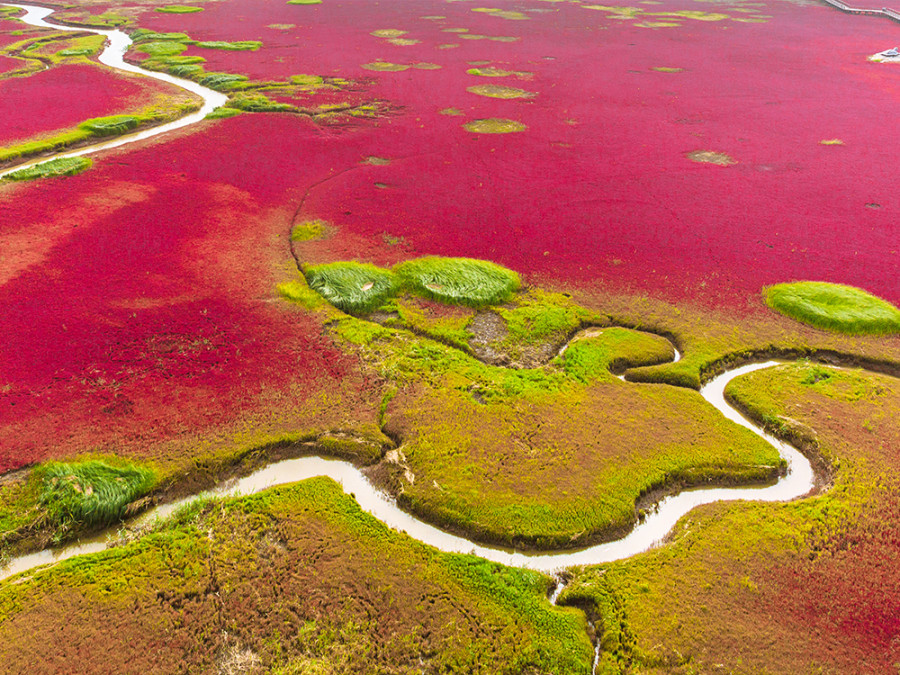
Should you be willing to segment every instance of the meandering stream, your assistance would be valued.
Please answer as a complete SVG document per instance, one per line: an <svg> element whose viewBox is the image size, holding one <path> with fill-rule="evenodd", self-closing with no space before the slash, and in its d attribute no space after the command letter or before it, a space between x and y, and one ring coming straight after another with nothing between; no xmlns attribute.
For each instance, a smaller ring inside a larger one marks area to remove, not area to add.
<svg viewBox="0 0 900 675"><path fill-rule="evenodd" d="M662 541L680 518L698 505L728 500L785 501L805 495L814 488L815 476L811 464L798 450L768 434L729 405L724 396L724 389L731 380L742 375L778 365L774 360L731 369L708 382L700 391L701 395L727 418L759 435L776 448L787 464L787 472L773 485L765 487L691 489L662 499L629 534L618 540L581 549L555 552L522 552L479 544L435 527L402 510L392 497L373 485L360 469L347 461L313 456L280 461L206 493L153 508L129 524L138 527L167 516L184 504L203 496L229 496L254 493L274 486L319 476L328 476L343 486L344 491L353 495L364 510L392 528L405 532L415 539L446 552L470 553L498 563L550 572L576 565L592 565L626 558L650 549ZM0 571L0 579L46 564L106 549L108 535L103 535L58 549L49 549L14 559Z"/></svg>
<svg viewBox="0 0 900 675"><path fill-rule="evenodd" d="M8 174L54 159L82 156L140 141L194 124L204 119L208 113L224 104L228 100L226 95L190 81L163 73L146 70L124 61L124 55L132 43L131 37L119 30L106 30L71 26L49 23L44 20L56 9L21 4L1 3L5 6L14 7L26 10L25 16L19 17L25 23L38 27L51 28L58 31L85 32L105 36L108 42L97 59L103 64L116 69L149 77L165 82L189 91L203 98L203 104L199 110L171 122L134 133L121 136L77 149L35 159L0 171L0 178Z"/></svg>

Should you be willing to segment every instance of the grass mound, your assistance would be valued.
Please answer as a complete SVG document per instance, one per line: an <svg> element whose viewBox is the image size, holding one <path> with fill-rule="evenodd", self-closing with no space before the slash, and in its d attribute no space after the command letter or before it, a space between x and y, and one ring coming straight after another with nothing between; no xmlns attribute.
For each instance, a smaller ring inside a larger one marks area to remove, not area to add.
<svg viewBox="0 0 900 675"><path fill-rule="evenodd" d="M399 264L395 269L396 274L410 291L441 302L476 307L500 303L508 300L521 284L518 275L512 271L487 261L465 258L425 257Z"/></svg>
<svg viewBox="0 0 900 675"><path fill-rule="evenodd" d="M94 135L99 136L110 136L123 134L135 128L140 125L141 119L135 116L127 115L116 115L112 116L89 119L79 125L79 128L88 131Z"/></svg>
<svg viewBox="0 0 900 675"><path fill-rule="evenodd" d="M314 267L308 270L307 279L310 287L316 291L332 304L342 310L352 313L362 313L374 310L395 293L398 286L397 279L393 273L370 264L354 262L337 262Z"/></svg>
<svg viewBox="0 0 900 675"><path fill-rule="evenodd" d="M60 526L61 531L77 525L94 526L109 524L122 518L129 503L148 492L155 482L155 473L149 469L132 465L112 466L102 461L91 460L77 463L62 463L52 462L42 466L37 471L41 482L40 503L46 510L49 518Z"/></svg>
<svg viewBox="0 0 900 675"><path fill-rule="evenodd" d="M853 335L900 333L900 310L891 304L858 288L825 282L796 282L774 285L764 290L768 306L794 319L816 327Z"/></svg>
<svg viewBox="0 0 900 675"><path fill-rule="evenodd" d="M22 181L54 177L75 175L84 171L92 166L92 160L82 157L68 157L55 159L30 167L13 172L4 177L5 180L14 181Z"/></svg>
<svg viewBox="0 0 900 675"><path fill-rule="evenodd" d="M197 42L196 46L203 48L216 49L234 51L257 51L263 44L259 41L247 41L236 41L232 42L222 41L211 41Z"/></svg>
<svg viewBox="0 0 900 675"><path fill-rule="evenodd" d="M199 80L200 84L216 90L222 91L227 90L249 79L247 76L242 75L218 72L213 72Z"/></svg>
<svg viewBox="0 0 900 675"><path fill-rule="evenodd" d="M499 134L520 132L526 129L526 125L520 122L501 118L476 119L463 125L466 130L474 133L493 134Z"/></svg>
<svg viewBox="0 0 900 675"><path fill-rule="evenodd" d="M163 7L159 7L154 10L158 12L183 14L188 13L194 13L203 11L202 7L178 5L171 5Z"/></svg>

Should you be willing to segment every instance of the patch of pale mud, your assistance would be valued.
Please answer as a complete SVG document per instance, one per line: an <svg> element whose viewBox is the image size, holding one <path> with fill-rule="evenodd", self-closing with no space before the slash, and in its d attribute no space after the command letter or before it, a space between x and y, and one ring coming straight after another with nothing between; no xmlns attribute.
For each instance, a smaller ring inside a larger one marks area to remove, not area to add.
<svg viewBox="0 0 900 675"><path fill-rule="evenodd" d="M465 329L472 334L469 344L474 356L485 363L516 369L527 369L536 368L546 364L556 356L560 348L559 342L541 341L530 343L509 343L506 322L501 316L493 312L482 312L475 315ZM473 394L477 401L479 397Z"/></svg>
<svg viewBox="0 0 900 675"><path fill-rule="evenodd" d="M499 315L493 312L480 312L474 316L465 329L472 334L468 344L476 358L490 365L507 365L509 359L507 355L495 347L509 335L505 320Z"/></svg>
<svg viewBox="0 0 900 675"><path fill-rule="evenodd" d="M376 311L368 315L367 319L380 325L384 325L392 321L400 319L398 312Z"/></svg>

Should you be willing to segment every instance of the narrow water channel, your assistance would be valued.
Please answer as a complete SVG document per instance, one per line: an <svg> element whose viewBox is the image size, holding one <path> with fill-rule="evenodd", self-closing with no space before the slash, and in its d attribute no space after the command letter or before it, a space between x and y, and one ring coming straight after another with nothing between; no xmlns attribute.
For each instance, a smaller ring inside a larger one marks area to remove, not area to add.
<svg viewBox="0 0 900 675"><path fill-rule="evenodd" d="M196 94L203 99L203 106L197 111L171 122L74 150L41 157L13 167L0 170L0 177L53 159L82 156L140 141L194 124L204 119L206 115L226 102L228 96L191 81L166 74L143 69L124 61L124 56L132 43L131 38L121 30L107 30L69 26L47 22L46 18L56 10L49 8L20 4L0 3L4 6L15 7L26 10L25 15L18 17L25 23L38 27L50 28L60 31L91 33L105 36L107 41L104 49L98 58L101 63L115 69L148 77L168 83Z"/></svg>
<svg viewBox="0 0 900 675"><path fill-rule="evenodd" d="M373 485L359 469L347 461L320 457L304 457L277 462L236 481L199 495L153 508L129 523L133 528L148 524L157 518L165 518L182 505L200 497L247 495L278 485L320 476L328 476L343 486L344 491L353 495L363 510L394 529L405 532L413 538L446 552L470 553L498 563L550 572L576 565L592 565L627 558L650 549L659 544L674 527L679 519L698 505L731 500L786 501L805 495L814 488L815 476L811 464L798 450L768 434L729 405L724 396L724 388L733 378L780 364L774 360L735 368L716 377L701 388L701 395L727 418L759 435L776 448L787 464L787 473L773 485L765 487L691 489L665 498L626 536L618 540L581 549L555 552L524 552L483 545L449 533L429 524L402 510L393 498ZM49 549L14 559L0 571L0 579L46 564L106 549L108 534L102 535L58 549Z"/></svg>

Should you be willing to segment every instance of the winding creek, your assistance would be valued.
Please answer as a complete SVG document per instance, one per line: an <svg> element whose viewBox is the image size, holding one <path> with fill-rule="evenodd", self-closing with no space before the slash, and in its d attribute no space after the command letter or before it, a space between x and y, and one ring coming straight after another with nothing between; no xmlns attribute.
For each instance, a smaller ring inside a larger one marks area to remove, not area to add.
<svg viewBox="0 0 900 675"><path fill-rule="evenodd" d="M400 508L392 497L373 485L360 469L347 461L314 456L279 461L244 477L202 494L159 506L149 510L128 524L132 527L140 527L160 518L164 518L183 505L201 497L247 495L278 485L325 475L341 484L345 492L353 495L363 510L394 529L405 532L413 538L445 552L470 553L501 564L528 568L551 573L575 565L592 565L627 558L657 546L674 527L680 518L699 505L728 500L784 501L805 495L814 488L815 476L811 464L798 450L768 434L733 408L725 399L724 388L734 378L780 364L774 360L734 368L712 379L701 390L701 395L727 418L759 435L776 448L787 464L787 471L775 484L765 487L691 489L663 498L629 534L618 540L581 549L555 552L521 552L483 545L449 533L418 519ZM107 533L58 549L49 549L16 558L0 571L0 579L50 563L103 550L107 547Z"/></svg>
<svg viewBox="0 0 900 675"><path fill-rule="evenodd" d="M107 40L105 47L98 58L101 63L115 69L156 79L189 91L203 98L203 104L198 111L164 124L121 136L74 150L42 157L8 168L0 170L0 178L10 173L34 166L52 159L82 156L140 141L191 125L203 120L208 113L224 104L228 100L226 95L190 81L163 73L146 70L126 62L123 57L132 43L131 38L121 30L105 30L50 23L44 20L56 9L29 5L9 3L0 3L4 6L15 7L25 10L25 15L18 17L25 23L38 27L62 31L89 33L105 36Z"/></svg>

